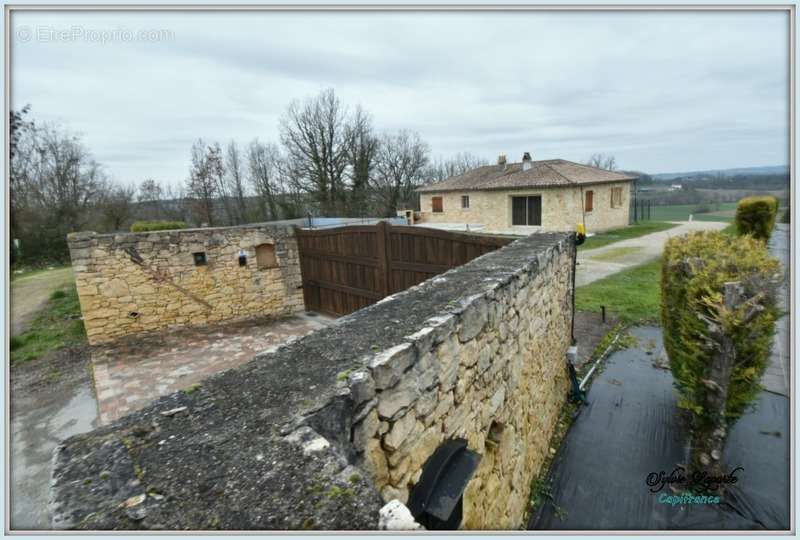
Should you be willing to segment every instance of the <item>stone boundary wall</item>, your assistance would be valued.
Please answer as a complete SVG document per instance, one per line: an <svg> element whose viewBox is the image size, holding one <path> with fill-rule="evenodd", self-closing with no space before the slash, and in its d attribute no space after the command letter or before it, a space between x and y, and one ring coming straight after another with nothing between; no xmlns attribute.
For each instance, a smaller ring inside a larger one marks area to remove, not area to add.
<svg viewBox="0 0 800 540"><path fill-rule="evenodd" d="M111 424L64 441L55 452L51 507L55 527L89 529L378 529L380 507L394 500L392 513L397 515L427 460L443 440L462 437L482 459L464 494L464 529L520 529L528 502L531 483L549 450L548 443L569 388L565 357L570 341L574 233L543 233L529 236L352 314L242 366L211 377L191 393L177 392Z"/></svg>
<svg viewBox="0 0 800 540"><path fill-rule="evenodd" d="M98 235L93 232L72 233L67 238L86 331L90 345L109 342L124 336L182 326L195 326L256 316L279 316L303 310L303 302L298 254L293 229L288 226L256 224L244 226ZM258 269L255 246L272 243L277 261L276 267ZM194 253L205 253L206 264L195 265ZM246 266L239 265L240 249L247 255Z"/></svg>
<svg viewBox="0 0 800 540"><path fill-rule="evenodd" d="M513 529L521 527L529 498L530 486L548 452L550 437L569 389L565 355L570 344L573 248L564 241L538 253L512 273L485 277L480 288L468 290L469 294L428 320L402 343L373 355L365 362L366 367L349 375L350 393L354 397L357 415L354 419L353 441L384 500L407 501L410 490L419 479L426 460L446 438L466 438L469 447L483 458L464 495L464 527L468 529ZM431 279L432 284L459 283L459 270Z"/></svg>

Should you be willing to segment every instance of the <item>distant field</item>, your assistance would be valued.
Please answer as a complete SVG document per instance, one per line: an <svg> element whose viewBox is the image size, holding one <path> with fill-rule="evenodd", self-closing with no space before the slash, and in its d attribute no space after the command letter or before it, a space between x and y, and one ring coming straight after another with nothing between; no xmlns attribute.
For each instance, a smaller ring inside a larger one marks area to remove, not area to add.
<svg viewBox="0 0 800 540"><path fill-rule="evenodd" d="M657 221L688 221L691 214L694 220L707 221L724 221L728 222L733 221L737 203L720 203L717 205L699 205L701 204L687 205L653 206L652 208L651 219ZM714 211L706 213L697 213L696 210L701 206L706 206L714 209Z"/></svg>

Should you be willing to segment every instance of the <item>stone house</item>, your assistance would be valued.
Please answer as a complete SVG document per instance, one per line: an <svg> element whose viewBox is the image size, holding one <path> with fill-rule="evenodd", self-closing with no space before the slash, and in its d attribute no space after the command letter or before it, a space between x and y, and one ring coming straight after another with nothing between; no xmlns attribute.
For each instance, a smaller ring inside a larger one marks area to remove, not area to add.
<svg viewBox="0 0 800 540"><path fill-rule="evenodd" d="M483 166L435 184L419 188L421 210L418 222L480 225L483 231L512 234L526 234L542 231L573 231L577 224L583 222L590 233L627 226L629 222L629 212L631 185L635 178L623 173L605 170L560 159L533 161L526 151L521 163L506 163L505 156L500 156L496 165Z"/></svg>

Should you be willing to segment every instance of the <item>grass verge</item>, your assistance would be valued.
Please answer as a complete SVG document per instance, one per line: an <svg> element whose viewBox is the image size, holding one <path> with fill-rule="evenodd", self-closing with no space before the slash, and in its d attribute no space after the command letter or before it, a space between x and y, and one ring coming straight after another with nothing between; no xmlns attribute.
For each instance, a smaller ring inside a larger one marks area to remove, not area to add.
<svg viewBox="0 0 800 540"><path fill-rule="evenodd" d="M723 229L722 228L721 233L730 236L734 237L738 236L738 232L737 228L735 224L731 223Z"/></svg>
<svg viewBox="0 0 800 540"><path fill-rule="evenodd" d="M585 242L579 248L579 250L586 250L601 247L616 242L670 229L677 226L677 224L658 221L650 221L632 225L622 228L599 233L587 238Z"/></svg>
<svg viewBox="0 0 800 540"><path fill-rule="evenodd" d="M28 330L10 339L11 364L29 361L38 358L46 353L70 346L86 344L86 336L81 314L77 291L74 285L64 289L54 291L47 305L36 317Z"/></svg>
<svg viewBox="0 0 800 540"><path fill-rule="evenodd" d="M642 247L613 247L598 254L590 257L591 260L611 262L623 259L643 249Z"/></svg>
<svg viewBox="0 0 800 540"><path fill-rule="evenodd" d="M48 272L69 268L69 265L54 264L46 267L17 267L12 270L10 276L11 281L14 282L36 277Z"/></svg>
<svg viewBox="0 0 800 540"><path fill-rule="evenodd" d="M648 322L658 321L660 306L660 259L648 263L630 268L576 289L576 309L581 311L600 312L601 306L605 305L607 310L625 323Z"/></svg>

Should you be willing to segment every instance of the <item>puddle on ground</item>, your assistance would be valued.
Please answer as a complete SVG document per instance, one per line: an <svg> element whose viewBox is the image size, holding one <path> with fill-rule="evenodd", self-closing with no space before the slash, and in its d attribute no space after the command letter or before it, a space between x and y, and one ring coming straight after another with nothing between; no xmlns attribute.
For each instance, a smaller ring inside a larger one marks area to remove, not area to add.
<svg viewBox="0 0 800 540"><path fill-rule="evenodd" d="M11 530L38 530L51 528L48 504L53 451L61 441L73 435L89 431L97 425L97 404L89 380L66 387L35 391L23 396L12 395L12 406L11 491L10 495L11 515Z"/></svg>

